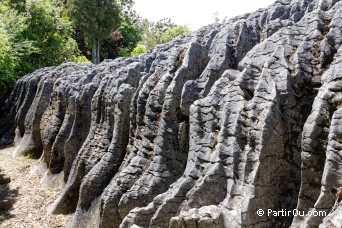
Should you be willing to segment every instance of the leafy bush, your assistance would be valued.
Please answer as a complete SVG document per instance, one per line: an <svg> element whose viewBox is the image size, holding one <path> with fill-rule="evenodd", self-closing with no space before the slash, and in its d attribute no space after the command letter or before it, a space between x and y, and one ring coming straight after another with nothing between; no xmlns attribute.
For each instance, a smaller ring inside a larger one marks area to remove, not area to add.
<svg viewBox="0 0 342 228"><path fill-rule="evenodd" d="M57 65L65 61L69 61L78 60L79 52L76 41L71 38L72 28L71 23L68 18L62 15L62 6L58 0L28 0L26 1L4 0L0 2L0 99L15 82L20 77L42 67Z"/></svg>
<svg viewBox="0 0 342 228"><path fill-rule="evenodd" d="M127 57L131 56L130 53L129 49L127 48L122 48L119 52L119 57Z"/></svg>
<svg viewBox="0 0 342 228"><path fill-rule="evenodd" d="M146 19L142 19L138 20L138 24L141 32L142 34L142 41L139 43L144 46L148 49L152 48L159 44L168 42L174 38L180 35L186 35L190 33L191 31L187 26L183 25L177 25L172 22L170 18L165 18L155 22L151 22Z"/></svg>
<svg viewBox="0 0 342 228"><path fill-rule="evenodd" d="M84 56L79 56L73 55L71 61L74 62L79 63L86 62L90 62L90 60L89 60Z"/></svg>
<svg viewBox="0 0 342 228"><path fill-rule="evenodd" d="M146 52L147 51L146 47L141 45L137 45L133 50L131 53L131 56L138 56Z"/></svg>

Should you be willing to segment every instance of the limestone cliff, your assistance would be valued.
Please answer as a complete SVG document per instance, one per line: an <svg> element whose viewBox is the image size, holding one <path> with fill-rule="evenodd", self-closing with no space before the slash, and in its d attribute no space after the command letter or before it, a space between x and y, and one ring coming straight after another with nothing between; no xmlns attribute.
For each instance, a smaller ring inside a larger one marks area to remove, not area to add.
<svg viewBox="0 0 342 228"><path fill-rule="evenodd" d="M16 144L15 155L32 154L41 159L34 171L46 173L43 181L46 185L63 188L63 192L50 208L50 213L75 213L69 227L289 227L342 227L342 205L329 214L334 204L334 195L330 193L331 187L342 187L342 0L277 0L273 5L255 12L231 19L223 25L215 24L204 27L186 37L180 37L167 44L160 45L142 56L105 61L98 65L67 63L54 67L41 69L20 79L15 86L11 95L0 109L0 142ZM313 211L326 212L326 216L274 216L267 213L268 209L274 211L298 209L306 214ZM265 213L261 217L256 213L261 208Z"/></svg>

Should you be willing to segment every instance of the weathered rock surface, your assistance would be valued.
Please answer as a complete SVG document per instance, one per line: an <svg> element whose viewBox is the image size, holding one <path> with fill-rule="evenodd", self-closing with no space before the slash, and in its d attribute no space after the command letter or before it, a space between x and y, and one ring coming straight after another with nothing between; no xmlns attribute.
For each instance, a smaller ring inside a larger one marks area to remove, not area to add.
<svg viewBox="0 0 342 228"><path fill-rule="evenodd" d="M225 24L209 25L185 37L180 37L167 44L160 45L142 56L105 61L98 65L66 63L60 66L42 69L20 79L14 88L12 94L2 106L0 124L0 143L16 143L15 156L29 154L40 156L39 165L32 171L45 173L43 184L63 188L63 192L50 208L49 213L75 213L69 227L289 227L342 227L342 207L329 214L334 204L334 195L330 193L331 187L342 187L342 0L279 0L269 7L230 20ZM274 216L267 213L269 208L274 211L297 209L308 216ZM307 215L313 211L320 212L320 216ZM256 213L260 208L266 213L260 216Z"/></svg>

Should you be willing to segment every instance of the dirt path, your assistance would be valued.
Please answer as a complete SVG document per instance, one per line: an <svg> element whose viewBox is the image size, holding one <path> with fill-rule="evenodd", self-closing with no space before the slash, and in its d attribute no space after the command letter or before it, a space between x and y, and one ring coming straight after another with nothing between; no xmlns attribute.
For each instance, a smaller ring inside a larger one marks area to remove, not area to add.
<svg viewBox="0 0 342 228"><path fill-rule="evenodd" d="M48 215L46 212L49 205L56 199L60 192L59 190L50 189L42 187L40 183L40 176L36 175L30 175L29 172L32 167L36 164L37 160L30 159L22 157L20 158L12 158L13 147L0 149L0 167L1 171L11 178L11 182L7 186L9 193L13 195L15 200L12 208L6 212L0 212L0 227L13 227L18 228L25 227L41 228L45 227L49 228L54 227L65 227L66 223L71 219L71 215L64 216L62 215Z"/></svg>

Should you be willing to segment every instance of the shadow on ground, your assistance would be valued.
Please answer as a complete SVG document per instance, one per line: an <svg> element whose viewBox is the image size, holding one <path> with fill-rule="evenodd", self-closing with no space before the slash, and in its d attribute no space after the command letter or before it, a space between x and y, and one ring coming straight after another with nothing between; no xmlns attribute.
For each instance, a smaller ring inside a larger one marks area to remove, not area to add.
<svg viewBox="0 0 342 228"><path fill-rule="evenodd" d="M18 190L16 189L11 189L8 187L8 183L10 183L11 179L6 175L2 173L0 173L0 224L4 221L12 217L11 212L12 207L15 202L15 198L18 194Z"/></svg>

